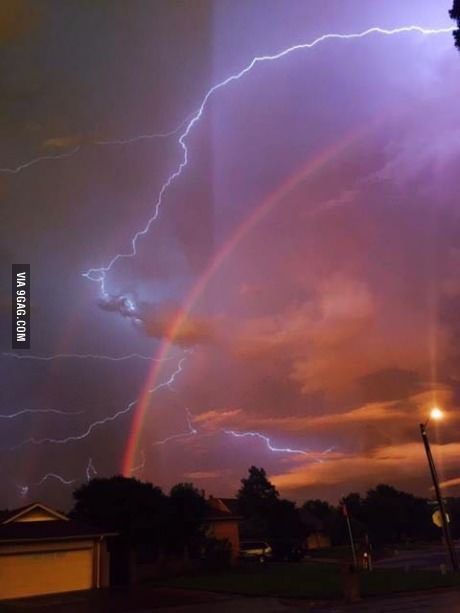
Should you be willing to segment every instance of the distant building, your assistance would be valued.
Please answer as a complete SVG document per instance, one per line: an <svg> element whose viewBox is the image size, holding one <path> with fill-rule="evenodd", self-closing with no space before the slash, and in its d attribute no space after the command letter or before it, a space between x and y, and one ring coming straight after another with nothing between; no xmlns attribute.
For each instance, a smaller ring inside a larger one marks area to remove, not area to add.
<svg viewBox="0 0 460 613"><path fill-rule="evenodd" d="M309 533L306 539L305 544L308 550L321 549L331 547L331 539L325 530L324 522L316 517L306 509L301 509L300 513L301 521Z"/></svg>
<svg viewBox="0 0 460 613"><path fill-rule="evenodd" d="M306 540L308 550L322 549L331 547L331 538L323 532L317 531L309 534Z"/></svg>
<svg viewBox="0 0 460 613"><path fill-rule="evenodd" d="M232 560L235 561L238 557L240 548L239 525L241 518L238 514L236 508L231 499L216 498L211 496L207 499L208 509L209 509L205 519L206 531L208 536L220 540L228 540L231 546L232 552Z"/></svg>
<svg viewBox="0 0 460 613"><path fill-rule="evenodd" d="M109 556L106 545L108 533L70 519L63 514L37 502L19 509L0 513L0 600L13 599L38 595L104 587L108 585L109 571Z"/></svg>
<svg viewBox="0 0 460 613"><path fill-rule="evenodd" d="M200 558L192 557L185 551L181 553L161 553L153 559L140 555L132 550L129 561L126 552L124 553L125 561L130 564L128 575L130 584L158 578L184 574L202 569L204 560ZM203 527L206 536L221 541L229 541L231 548L231 563L235 562L239 555L239 527L240 517L225 504L224 499L209 496L206 500L207 511L203 520ZM114 555L114 562L118 556ZM206 497L203 490L202 495Z"/></svg>

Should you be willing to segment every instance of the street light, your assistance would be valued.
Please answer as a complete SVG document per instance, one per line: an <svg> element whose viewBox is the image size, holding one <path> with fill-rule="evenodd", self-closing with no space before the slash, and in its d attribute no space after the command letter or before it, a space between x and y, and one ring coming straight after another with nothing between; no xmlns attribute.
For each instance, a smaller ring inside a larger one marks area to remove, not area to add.
<svg viewBox="0 0 460 613"><path fill-rule="evenodd" d="M442 419L444 415L441 409L437 407L433 407L430 413L429 419L431 419L437 421L442 420Z"/></svg>
<svg viewBox="0 0 460 613"><path fill-rule="evenodd" d="M427 434L427 426L431 419L437 421L443 419L443 413L438 407L434 407L431 411L428 419L424 424L420 424L420 430L432 478L438 504L441 516L443 533L453 572L458 570L458 564L447 515L441 492L439 481Z"/></svg>

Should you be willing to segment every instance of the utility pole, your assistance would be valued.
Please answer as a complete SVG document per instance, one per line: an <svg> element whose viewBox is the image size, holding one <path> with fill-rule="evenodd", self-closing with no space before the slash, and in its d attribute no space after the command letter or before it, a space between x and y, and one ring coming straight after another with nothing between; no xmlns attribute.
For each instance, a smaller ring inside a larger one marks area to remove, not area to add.
<svg viewBox="0 0 460 613"><path fill-rule="evenodd" d="M356 570L357 568L357 558L354 540L352 530L350 519L347 507L345 502L342 503L342 508L344 516L345 516L348 530L353 561L353 565Z"/></svg>
<svg viewBox="0 0 460 613"><path fill-rule="evenodd" d="M444 502L442 496L438 477L428 438L426 427L428 422L424 424L420 424L420 431L426 454L434 487L435 492L441 515L442 527L444 538L452 568L455 573L459 568L453 541L448 520L448 518Z"/></svg>

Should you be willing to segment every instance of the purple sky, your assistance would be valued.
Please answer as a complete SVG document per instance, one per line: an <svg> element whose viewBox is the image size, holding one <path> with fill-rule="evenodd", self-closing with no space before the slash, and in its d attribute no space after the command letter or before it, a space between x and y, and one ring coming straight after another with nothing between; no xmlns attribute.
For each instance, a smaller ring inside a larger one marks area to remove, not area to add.
<svg viewBox="0 0 460 613"><path fill-rule="evenodd" d="M137 256L118 261L106 276L106 298L81 272L107 264L115 254L129 251L131 238L150 217L161 186L182 160L178 134L121 144L112 142L171 131L197 109L211 86L248 65L255 56L270 54L328 33L357 33L374 26L391 29L414 24L427 28L449 28L449 1L354 0L170 2L98 3L14 0L0 10L1 91L0 185L3 269L1 280L2 352L10 352L10 263L29 262L32 268L32 349L23 355L157 356L180 306L222 249L246 223L247 229L204 286L172 344L155 384L167 381L183 359L174 383L151 394L135 454L140 468L134 474L167 488L177 481L190 481L214 494L232 494L251 463L264 467L284 495L297 500L319 496L334 501L351 490L363 490L382 481L425 495L431 495L417 426L435 403L446 409L446 421L431 433L441 473L452 494L459 494L459 396L460 214L458 202L460 58L450 33L379 35L349 41L331 40L255 67L249 74L215 93L187 139L188 165L165 195L158 219L137 245ZM89 459L100 476L120 472L136 405L152 363L138 357L118 361L79 357L36 360L1 355L1 458L3 477L0 506L12 506L33 498L68 505L73 486L86 479ZM246 222L271 197L272 205L251 225ZM36 158L59 155L10 173Z"/></svg>

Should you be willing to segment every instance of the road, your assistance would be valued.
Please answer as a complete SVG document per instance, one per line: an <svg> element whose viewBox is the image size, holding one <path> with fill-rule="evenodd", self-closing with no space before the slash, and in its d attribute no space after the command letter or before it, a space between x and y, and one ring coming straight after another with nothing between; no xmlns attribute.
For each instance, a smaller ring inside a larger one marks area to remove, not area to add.
<svg viewBox="0 0 460 613"><path fill-rule="evenodd" d="M460 590L442 590L428 593L395 596L391 598L381 599L368 599L364 602L351 605L310 603L303 601L292 601L284 599L264 598L231 598L218 602L197 605L163 608L159 610L165 613L295 613L407 613L460 613Z"/></svg>
<svg viewBox="0 0 460 613"><path fill-rule="evenodd" d="M419 550L402 551L393 557L380 560L374 564L375 568L397 568L416 569L439 570L441 565L445 565L449 569L449 559L445 547L437 546ZM457 556L460 561L460 545L456 543Z"/></svg>

